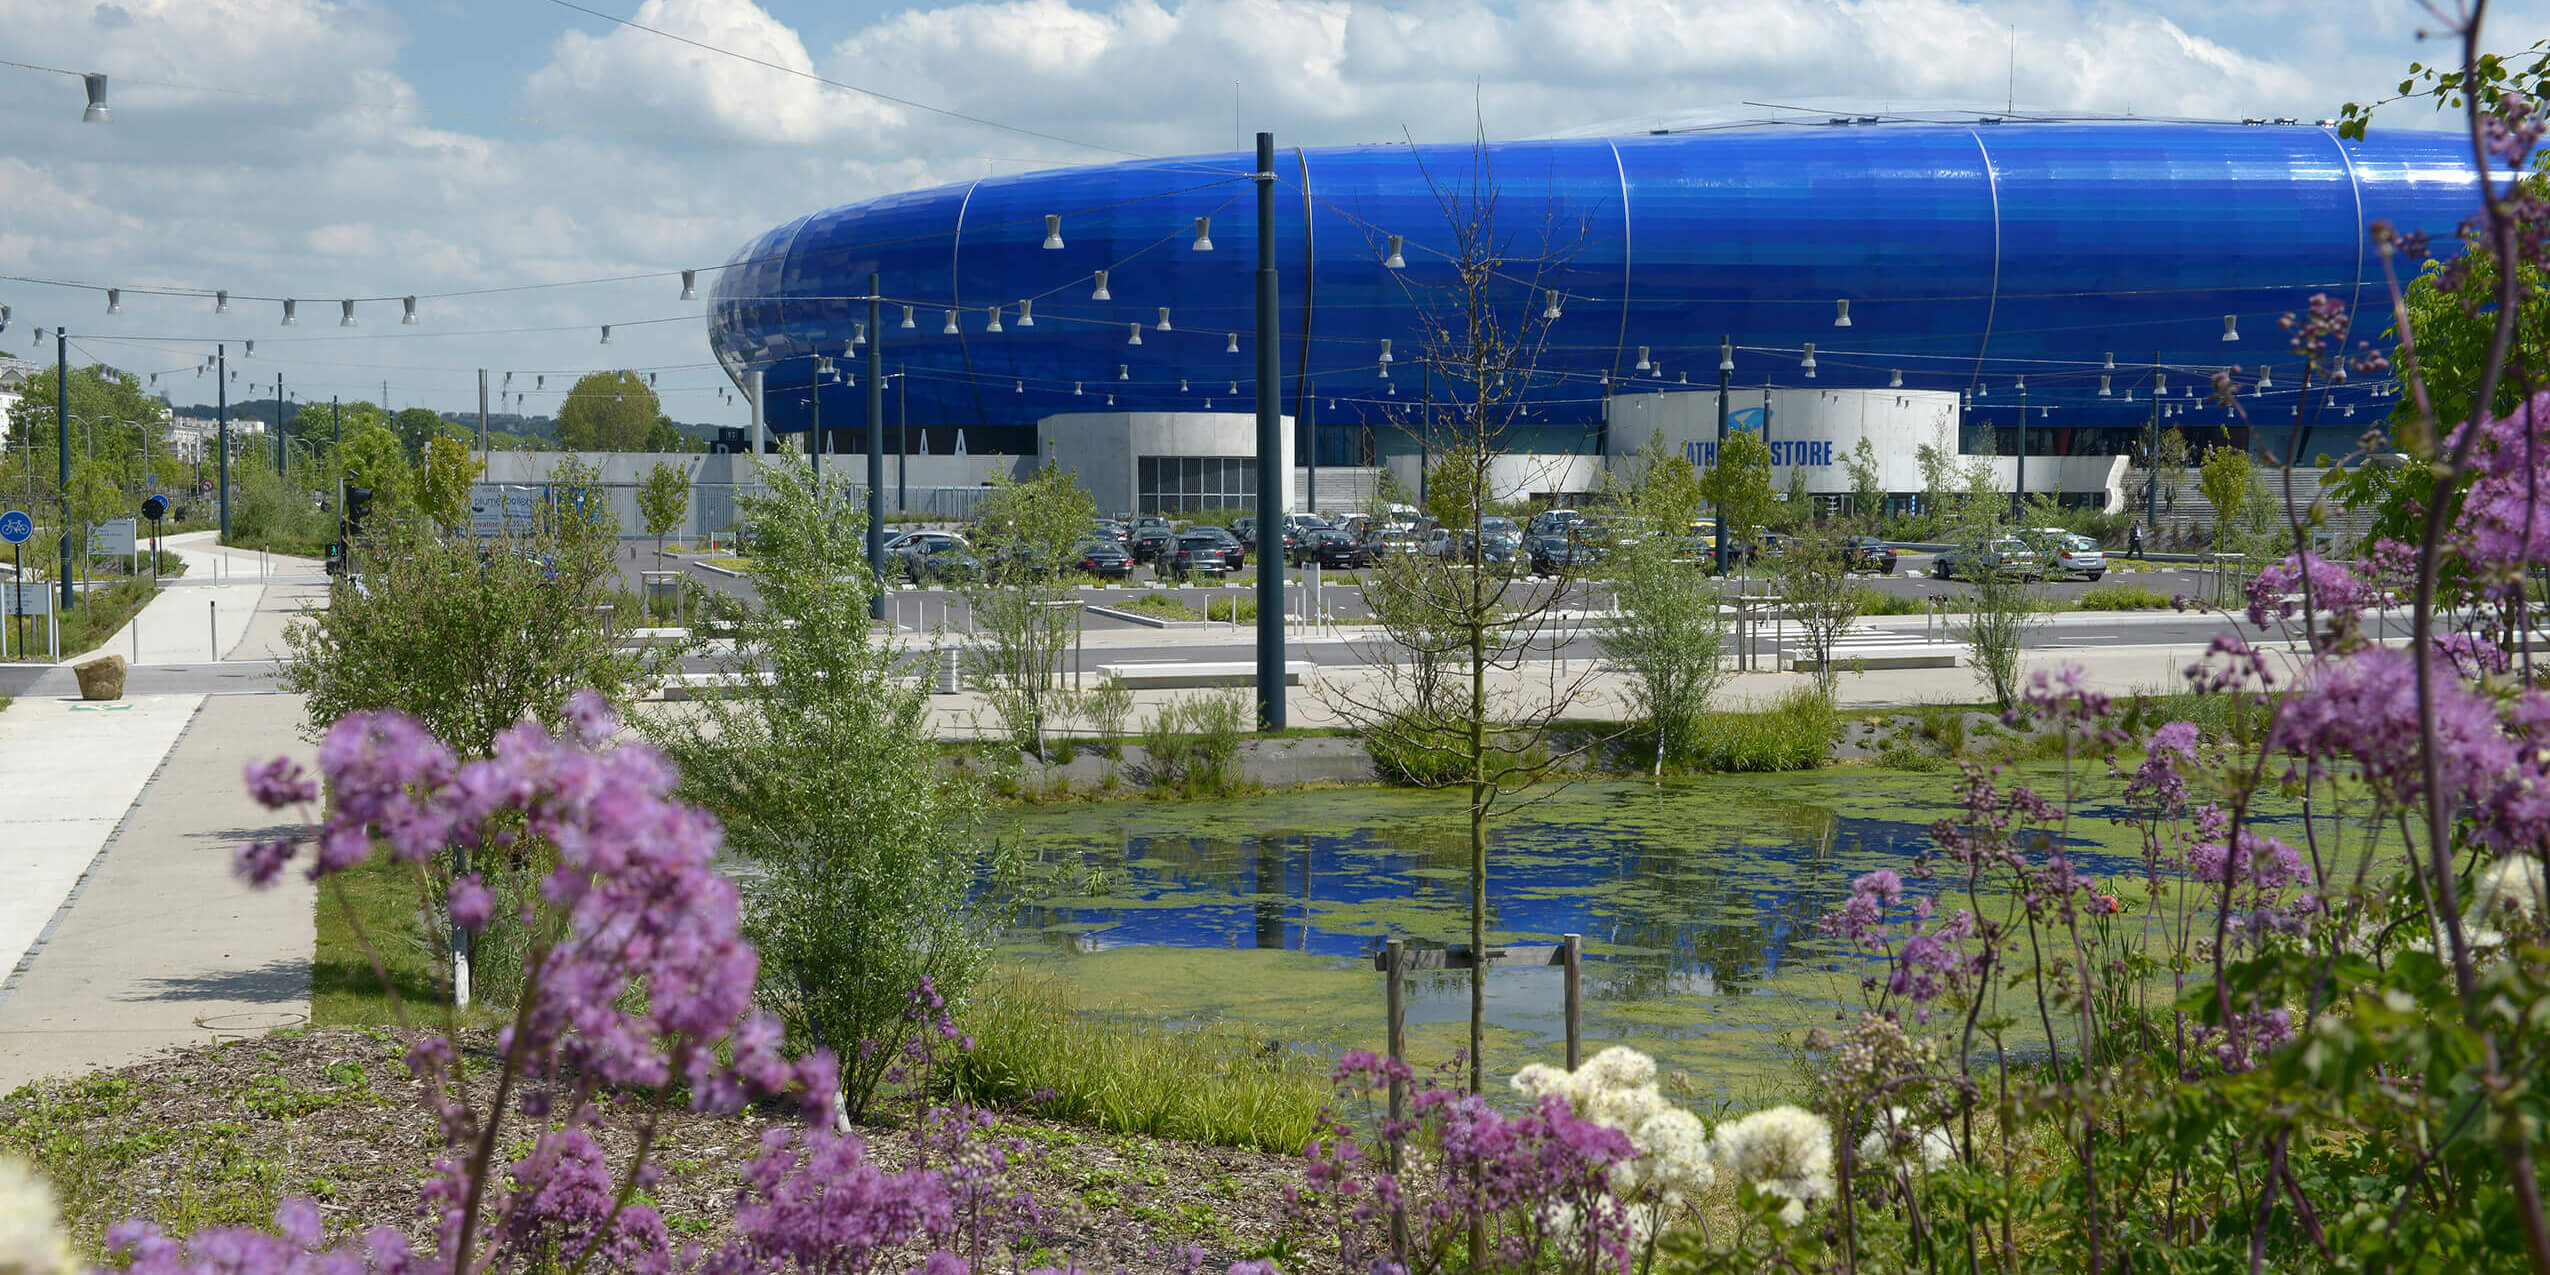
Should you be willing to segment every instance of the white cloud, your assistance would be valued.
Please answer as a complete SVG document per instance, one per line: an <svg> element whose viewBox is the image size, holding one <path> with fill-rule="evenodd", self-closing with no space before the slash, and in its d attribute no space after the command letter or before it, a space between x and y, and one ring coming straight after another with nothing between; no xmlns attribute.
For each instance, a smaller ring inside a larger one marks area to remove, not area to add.
<svg viewBox="0 0 2550 1275"><path fill-rule="evenodd" d="M630 19L633 23L735 54L731 57L633 27L615 27L599 37L570 29L557 39L550 63L530 77L525 97L547 110L624 112L673 129L707 131L746 140L807 142L875 128L893 118L867 98L826 87L809 78L814 64L798 34L750 0L646 0Z"/></svg>

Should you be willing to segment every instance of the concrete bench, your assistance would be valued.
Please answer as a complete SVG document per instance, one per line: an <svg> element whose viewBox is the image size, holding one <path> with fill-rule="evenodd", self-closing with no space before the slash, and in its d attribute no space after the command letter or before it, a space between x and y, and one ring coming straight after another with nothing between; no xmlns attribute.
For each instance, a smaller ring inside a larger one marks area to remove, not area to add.
<svg viewBox="0 0 2550 1275"><path fill-rule="evenodd" d="M1832 664L1839 671L1936 668L1955 668L1970 650L1965 643L1890 642L1886 643L1837 643L1831 650ZM1820 672L1824 670L1812 653L1804 650L1791 650L1782 653L1781 664L1791 672Z"/></svg>
<svg viewBox="0 0 2550 1275"><path fill-rule="evenodd" d="M1251 686L1258 680L1255 661L1202 662L1198 661L1119 664L1100 665L1094 670L1100 678L1114 676L1130 689L1160 689ZM1299 685L1314 669L1311 661L1287 661L1284 666L1284 680L1287 685Z"/></svg>

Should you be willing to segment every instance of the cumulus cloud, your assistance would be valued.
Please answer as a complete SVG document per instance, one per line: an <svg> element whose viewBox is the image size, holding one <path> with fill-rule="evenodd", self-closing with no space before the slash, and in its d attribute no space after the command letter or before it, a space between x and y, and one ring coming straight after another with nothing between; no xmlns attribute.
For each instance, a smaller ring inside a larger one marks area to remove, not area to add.
<svg viewBox="0 0 2550 1275"><path fill-rule="evenodd" d="M673 128L704 128L739 139L799 143L876 130L894 123L894 112L870 98L827 87L811 78L815 66L798 34L750 0L646 0L629 19L636 26L616 26L599 36L571 30L558 37L550 62L530 77L525 96L536 105L558 109L626 111Z"/></svg>

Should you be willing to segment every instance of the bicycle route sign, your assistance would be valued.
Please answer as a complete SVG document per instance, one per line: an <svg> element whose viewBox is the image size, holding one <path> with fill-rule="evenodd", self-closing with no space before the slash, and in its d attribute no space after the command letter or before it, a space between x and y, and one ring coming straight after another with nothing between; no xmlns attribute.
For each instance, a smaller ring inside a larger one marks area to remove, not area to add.
<svg viewBox="0 0 2550 1275"><path fill-rule="evenodd" d="M32 537L34 526L31 516L24 511L12 510L0 514L0 543L15 545L23 543Z"/></svg>

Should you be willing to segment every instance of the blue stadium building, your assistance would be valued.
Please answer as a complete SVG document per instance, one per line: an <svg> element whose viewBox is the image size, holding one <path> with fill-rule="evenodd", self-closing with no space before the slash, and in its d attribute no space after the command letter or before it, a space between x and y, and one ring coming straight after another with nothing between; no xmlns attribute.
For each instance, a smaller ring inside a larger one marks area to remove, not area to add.
<svg viewBox="0 0 2550 1275"><path fill-rule="evenodd" d="M2389 323L2387 289L2366 227L2379 220L2447 243L2478 197L2466 138L2389 130L2350 142L2325 123L1850 119L1822 123L1487 144L1279 149L1276 169L1282 387L1297 469L1317 463L1323 509L1384 468L1416 469L1411 403L1460 392L1423 366L1420 310L1449 294L1456 210L1492 192L1500 312L1537 347L1518 383L1515 490L1582 491L1608 462L1661 435L1705 463L1713 457L1722 348L1728 352L1736 428L1764 429L1819 493L1847 490L1840 464L1864 437L1876 446L1895 492L1919 490L1911 459L1920 444L2028 458L2021 482L2111 503L2127 462L2159 423L2197 438L2342 455L2385 408L2386 383L2302 387L2302 363L2276 321L2322 293L2347 303L2358 336L2377 340ZM820 422L834 454L864 447L867 341L888 368L889 450L918 487L1049 454L1075 466L1109 508L1244 504L1253 488L1253 156L1225 153L982 179L827 209L779 226L739 250L717 281L708 321L714 353L741 386L760 375L769 428L786 435ZM2213 373L2234 365L2251 425L2206 400ZM870 273L887 301L882 332L865 331Z"/></svg>

